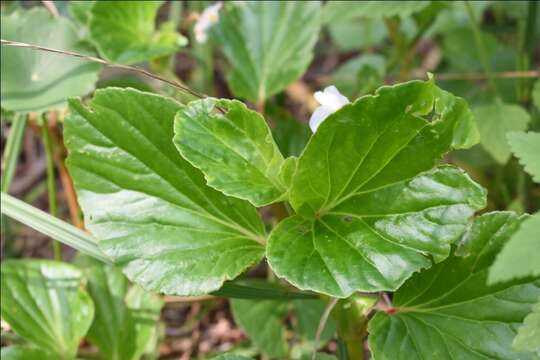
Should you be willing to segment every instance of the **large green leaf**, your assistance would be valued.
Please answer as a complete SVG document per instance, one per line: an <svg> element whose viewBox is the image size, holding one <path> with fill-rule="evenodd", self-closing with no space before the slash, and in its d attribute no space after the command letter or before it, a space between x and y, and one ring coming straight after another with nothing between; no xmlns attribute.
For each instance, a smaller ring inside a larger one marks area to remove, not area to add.
<svg viewBox="0 0 540 360"><path fill-rule="evenodd" d="M216 40L223 48L225 54L232 66L232 71L228 79L231 89L237 97L243 97L253 101L262 101L284 89L287 85L298 78L305 71L313 56L313 48L318 37L320 26L320 5L318 1L301 2L295 1L246 1L241 3L231 3L221 12L219 24L211 28L211 32Z"/></svg>
<svg viewBox="0 0 540 360"><path fill-rule="evenodd" d="M235 100L221 100L210 98L202 100L197 100L182 108L176 115L174 142L184 158L204 173L208 185L228 195L247 200L259 207L283 199L286 188L279 178L280 169L284 159L272 137L271 132L262 116L254 111L248 110L244 104Z"/></svg>
<svg viewBox="0 0 540 360"><path fill-rule="evenodd" d="M504 246L490 270L489 279L491 283L504 281L531 276L540 276L540 213L536 213L529 218L523 221L519 229L512 236L509 242Z"/></svg>
<svg viewBox="0 0 540 360"><path fill-rule="evenodd" d="M81 288L82 274L80 270L71 265L60 262L45 260L4 260L1 266L1 291L2 295L1 308L2 317L12 328L15 332L35 345L53 354L62 359L74 359L81 340L90 326L94 315L94 308L91 298Z"/></svg>
<svg viewBox="0 0 540 360"><path fill-rule="evenodd" d="M86 226L98 239L100 248L118 264L123 266L124 273L133 281L148 289L167 293L189 295L205 293L218 289L225 280L234 278L249 266L260 260L263 254L264 232L262 223L255 209L247 202L229 198L207 187L201 173L180 157L172 142L174 115L182 106L174 101L160 96L131 89L110 88L97 91L88 109L78 100L70 100L71 115L65 122L65 139L69 153L68 164L85 217Z"/></svg>
<svg viewBox="0 0 540 360"><path fill-rule="evenodd" d="M486 285L488 270L496 254L516 228L520 220L514 213L490 213L477 218L464 238L464 243L458 252L465 257L453 256L427 270L415 275L396 292L393 299L394 308L391 314L379 313L369 322L369 345L375 359L513 359L528 359L528 356L514 353L510 346L520 324L540 295L540 280L525 279L495 286Z"/></svg>
<svg viewBox="0 0 540 360"><path fill-rule="evenodd" d="M512 131L525 131L530 120L530 116L521 106L499 103L479 107L474 110L475 116L481 136L481 144L496 161L502 164L506 163L511 154L506 135Z"/></svg>
<svg viewBox="0 0 540 360"><path fill-rule="evenodd" d="M129 64L141 62L161 56L172 54L181 46L185 44L186 40L166 23L159 31L155 30L155 19L159 8L163 2L159 1L98 1L91 7L90 32L93 41L96 45L100 54L109 61Z"/></svg>
<svg viewBox="0 0 540 360"><path fill-rule="evenodd" d="M103 359L120 360L138 360L144 352L156 334L162 301L156 296L137 289L137 287L129 289L127 279L120 270L112 266L107 266L86 257L78 260L85 273L88 280L88 291L95 304L95 317L87 336L88 340L97 346ZM127 300L128 292L141 294L135 304L129 304Z"/></svg>
<svg viewBox="0 0 540 360"><path fill-rule="evenodd" d="M537 357L540 357L540 301L535 304L531 313L524 318L523 325L518 329L518 333L513 342L513 347L516 351L525 352L530 352L535 353Z"/></svg>
<svg viewBox="0 0 540 360"><path fill-rule="evenodd" d="M268 261L275 272L302 289L309 289L339 297L346 297L355 291L395 290L414 272L431 265L430 255L439 262L449 254L450 244L460 237L474 211L485 207L485 192L462 171L451 167L443 167L418 175L434 166L443 153L451 149L472 145L476 138L473 121L465 102L437 89L432 82L415 81L392 87L383 87L373 96L366 96L330 115L323 123L311 139L299 160L289 197L299 215L288 218L272 231L267 250ZM434 110L431 121L421 118Z"/></svg>
<svg viewBox="0 0 540 360"><path fill-rule="evenodd" d="M512 132L507 134L508 143L512 152L519 160L526 170L532 177L535 182L540 183L540 133L536 132L521 133L519 132Z"/></svg>
<svg viewBox="0 0 540 360"><path fill-rule="evenodd" d="M100 65L67 56L42 52L34 50L2 46L1 57L1 93L2 109L24 112L62 108L65 104L67 97L84 95L92 90L96 81ZM65 18L61 17L53 18L44 8L36 8L26 11L21 10L6 16L1 15L1 27L2 39L29 43L64 50L79 51L77 44L80 40L73 25Z"/></svg>
<svg viewBox="0 0 540 360"><path fill-rule="evenodd" d="M378 1L328 1L324 8L324 18L325 22L341 21L352 18L357 17L376 18L398 16L403 17L409 16L413 13L421 10L425 7L429 5L430 1L386 1L382 2Z"/></svg>

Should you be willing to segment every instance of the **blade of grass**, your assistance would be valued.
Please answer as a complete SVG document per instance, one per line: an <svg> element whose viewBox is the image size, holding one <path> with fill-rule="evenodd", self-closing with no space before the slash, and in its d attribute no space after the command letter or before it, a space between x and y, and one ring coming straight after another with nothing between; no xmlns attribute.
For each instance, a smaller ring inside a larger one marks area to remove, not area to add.
<svg viewBox="0 0 540 360"><path fill-rule="evenodd" d="M18 113L12 121L12 126L9 132L2 161L1 191L4 192L8 192L12 180L15 173L17 163L26 126L26 116Z"/></svg>
<svg viewBox="0 0 540 360"><path fill-rule="evenodd" d="M43 211L23 202L8 194L2 192L0 197L1 201L1 213L14 219L83 253L106 263L112 263L98 248L95 240L87 233L70 224L50 215Z"/></svg>
<svg viewBox="0 0 540 360"><path fill-rule="evenodd" d="M257 285L251 284L242 284L240 280L234 282L227 282L218 290L211 293L211 295L229 298L244 299L268 299L279 300L302 299L319 299L318 295L311 293L302 292L291 290L287 288L276 288L275 282L266 286L262 283Z"/></svg>

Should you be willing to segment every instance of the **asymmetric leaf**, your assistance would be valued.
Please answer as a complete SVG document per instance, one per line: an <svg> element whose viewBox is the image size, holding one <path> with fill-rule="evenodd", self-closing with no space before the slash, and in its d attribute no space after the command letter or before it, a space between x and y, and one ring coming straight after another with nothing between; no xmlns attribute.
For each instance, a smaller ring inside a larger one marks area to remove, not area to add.
<svg viewBox="0 0 540 360"><path fill-rule="evenodd" d="M260 260L263 254L264 232L262 223L256 211L249 203L227 197L206 186L202 174L179 155L172 142L174 114L182 107L177 102L160 96L131 89L110 88L97 91L88 109L78 100L70 100L71 114L65 123L65 141L69 151L68 164L85 218L86 226L98 240L100 248L118 264L129 278L147 289L168 293L188 295L206 293L220 288L225 280L234 278L249 266Z"/></svg>
<svg viewBox="0 0 540 360"><path fill-rule="evenodd" d="M512 344L515 350L521 352L529 352L534 353L538 356L540 356L540 301L534 305L533 310L530 314L525 317L523 324L518 330L518 333Z"/></svg>
<svg viewBox="0 0 540 360"><path fill-rule="evenodd" d="M523 131L527 129L527 125L530 120L530 115L521 107L517 105L503 104L486 105L476 108L474 112L481 138L481 144L496 161L502 164L507 162L511 154L507 139L507 134L512 131Z"/></svg>
<svg viewBox="0 0 540 360"><path fill-rule="evenodd" d="M530 174L535 182L540 183L540 133L536 132L521 133L519 132L512 132L507 134L508 143L510 147L511 152L518 158L520 163L524 166L525 170Z"/></svg>
<svg viewBox="0 0 540 360"><path fill-rule="evenodd" d="M540 276L540 213L536 213L523 221L519 229L514 233L498 255L489 273L489 282L493 283L531 276Z"/></svg>
<svg viewBox="0 0 540 360"><path fill-rule="evenodd" d="M316 1L245 1L241 3L230 2L220 14L220 20L219 24L211 28L211 32L232 66L232 72L229 77L229 84L233 93L237 96L260 102L284 89L288 84L300 77L310 63L313 56L313 49L320 30L320 3Z"/></svg>
<svg viewBox="0 0 540 360"><path fill-rule="evenodd" d="M27 49L2 46L1 57L1 96L2 108L7 110L23 112L42 111L64 107L67 97L85 95L93 89L101 65L72 57ZM26 11L21 10L6 16L1 15L1 27L2 39L27 43L49 47L62 50L80 51L77 43L81 40L78 36L75 28L66 18L60 17L53 18L45 9L37 7Z"/></svg>
<svg viewBox="0 0 540 360"><path fill-rule="evenodd" d="M460 237L474 211L485 207L485 191L460 170L452 167L442 167L417 175L432 168L447 150L473 145L477 137L471 115L463 99L457 98L436 88L432 82L414 81L391 87L383 87L373 96L366 96L330 115L313 136L299 159L289 196L292 204L299 214L286 219L272 231L266 254L273 270L301 289L309 289L339 297L346 297L355 291L395 290L414 272L431 265L430 255L438 262L449 256L450 244ZM430 122L421 117L433 111L433 118Z"/></svg>
<svg viewBox="0 0 540 360"><path fill-rule="evenodd" d="M155 27L155 19L159 8L163 2L159 1L98 1L92 6L90 22L90 31L92 39L101 55L109 61L128 64L146 61L161 56L172 54L181 46L185 44L186 40L172 28L165 26L156 32Z"/></svg>
<svg viewBox="0 0 540 360"><path fill-rule="evenodd" d="M248 110L246 106L239 101L208 98L208 99L194 101L180 109L175 118L175 133L174 142L183 157L204 173L208 185L228 195L247 200L256 206L263 206L282 199L287 187L280 181L279 174L284 159L272 137L271 132L262 116L254 111Z"/></svg>
<svg viewBox="0 0 540 360"><path fill-rule="evenodd" d="M508 212L504 213L490 213L477 218L471 228L464 237L464 242L458 252L465 257L454 256L414 276L395 293L393 300L394 311L390 314L378 313L369 323L369 346L375 359L390 359L394 360L407 359L529 359L529 355L514 353L511 344L520 324L540 295L540 280L524 279L494 286L486 285L488 270L496 254L515 230L519 222L517 215Z"/></svg>
<svg viewBox="0 0 540 360"><path fill-rule="evenodd" d="M1 316L12 328L19 335L46 352L50 352L58 358L65 359L74 359L81 340L90 326L94 315L94 308L91 298L81 289L82 275L81 271L73 266L66 263L47 260L3 260L1 267Z"/></svg>

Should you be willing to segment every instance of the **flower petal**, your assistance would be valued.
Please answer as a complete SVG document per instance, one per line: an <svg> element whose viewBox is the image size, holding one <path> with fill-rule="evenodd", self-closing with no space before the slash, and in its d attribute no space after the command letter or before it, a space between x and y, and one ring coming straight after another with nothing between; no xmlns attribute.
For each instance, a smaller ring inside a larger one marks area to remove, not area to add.
<svg viewBox="0 0 540 360"><path fill-rule="evenodd" d="M311 117L309 121L309 125L313 133L315 133L318 128L323 121L332 113L334 112L334 110L330 108L323 106L318 106L320 107L316 108Z"/></svg>

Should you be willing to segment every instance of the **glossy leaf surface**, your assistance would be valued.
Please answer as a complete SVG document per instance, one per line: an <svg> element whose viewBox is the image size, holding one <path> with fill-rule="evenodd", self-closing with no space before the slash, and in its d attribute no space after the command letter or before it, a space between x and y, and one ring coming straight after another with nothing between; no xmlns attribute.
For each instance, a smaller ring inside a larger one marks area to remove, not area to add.
<svg viewBox="0 0 540 360"><path fill-rule="evenodd" d="M100 65L72 57L27 49L2 46L1 57L1 92L2 108L18 112L42 111L64 107L67 97L84 95L93 90L97 77ZM1 14L1 27L2 39L28 43L63 50L79 51L77 44L80 40L73 25L66 18L60 17L54 18L43 8L35 8L25 11L21 10L8 15Z"/></svg>
<svg viewBox="0 0 540 360"><path fill-rule="evenodd" d="M236 96L246 98L252 101L262 101L284 89L288 84L300 77L310 63L313 56L313 48L318 37L320 29L320 3L316 1L303 2L291 1L246 1L242 3L229 3L220 14L220 23L210 29L216 42L223 47L223 51L231 64L232 70L229 79L229 85Z"/></svg>
<svg viewBox="0 0 540 360"><path fill-rule="evenodd" d="M174 53L180 46L185 44L186 40L172 28L166 26L156 32L155 25L157 12L163 1L97 1L92 7L90 21L90 32L93 41L96 45L100 54L109 61L128 64L146 61L158 57Z"/></svg>
<svg viewBox="0 0 540 360"><path fill-rule="evenodd" d="M211 98L192 102L177 113L175 120L175 133L174 142L183 157L204 173L208 185L228 195L247 200L256 206L267 205L283 198L286 188L279 178L280 169L284 160L263 117L256 112L249 110L241 102L233 100L220 100Z"/></svg>
<svg viewBox="0 0 540 360"><path fill-rule="evenodd" d="M437 89L432 82L413 81L402 85L381 88L376 95L363 97L329 116L313 136L299 159L289 196L293 205L299 214L283 221L272 232L267 250L267 256L274 271L301 289L309 289L339 297L346 297L356 290L366 291L395 290L414 272L431 265L430 254L439 262L449 254L450 244L460 237L474 211L485 207L485 192L461 171L451 167L442 167L423 174L418 174L433 167L447 150L473 145L476 139L471 114L463 100ZM421 117L435 109L434 121L429 122Z"/></svg>
<svg viewBox="0 0 540 360"><path fill-rule="evenodd" d="M519 220L514 213L490 213L477 218L471 228L464 237L464 242L458 251L460 256L453 256L429 269L415 275L396 292L393 299L395 314L378 313L369 323L369 345L375 359L390 359L394 360L407 359L528 359L529 356L513 352L511 344L520 324L540 295L540 280L525 279L495 286L486 285L488 270L495 256L517 227Z"/></svg>
<svg viewBox="0 0 540 360"><path fill-rule="evenodd" d="M88 280L88 291L95 304L95 317L87 336L88 340L97 346L103 359L132 360L138 360L145 351L148 345L156 335L162 301L155 295L140 290L130 289L127 278L122 274L120 270L112 266L107 266L89 259L85 259L85 263L81 265ZM127 302L128 291L142 292L140 298L134 305Z"/></svg>
<svg viewBox="0 0 540 360"><path fill-rule="evenodd" d="M540 133L536 132L521 133L519 132L512 132L507 134L507 139L512 153L518 158L520 163L524 166L526 172L530 174L535 182L540 183Z"/></svg>
<svg viewBox="0 0 540 360"><path fill-rule="evenodd" d="M229 198L206 186L202 174L179 155L173 144L173 119L181 105L167 98L130 89L108 89L97 91L89 108L84 107L79 100L70 100L71 116L66 120L65 129L66 145L69 151L68 164L85 217L86 226L98 239L100 248L118 264L122 266L128 278L148 289L167 293L189 295L206 293L220 288L225 280L235 278L245 269L259 260L263 254L264 231L258 214L249 203Z"/></svg>
<svg viewBox="0 0 540 360"><path fill-rule="evenodd" d="M491 283L504 281L531 276L540 276L540 213L536 213L523 221L520 227L511 237L497 256L496 260L490 270L489 279Z"/></svg>
<svg viewBox="0 0 540 360"><path fill-rule="evenodd" d="M1 266L1 291L2 295L1 308L2 319L6 321L16 333L41 349L45 352L49 352L58 358L74 359L80 342L90 326L94 315L94 307L91 299L86 292L81 289L82 275L81 271L73 266L65 263L46 260L4 260Z"/></svg>
<svg viewBox="0 0 540 360"><path fill-rule="evenodd" d="M526 130L530 117L528 113L521 107L517 105L503 104L498 104L486 105L476 108L474 112L481 138L481 144L496 161L502 164L506 163L511 154L507 139L507 134L512 131L522 131Z"/></svg>

